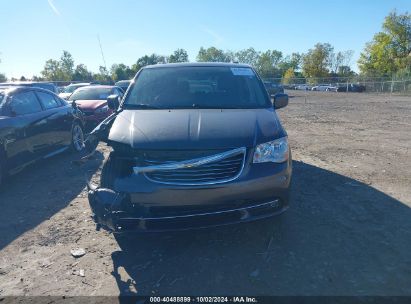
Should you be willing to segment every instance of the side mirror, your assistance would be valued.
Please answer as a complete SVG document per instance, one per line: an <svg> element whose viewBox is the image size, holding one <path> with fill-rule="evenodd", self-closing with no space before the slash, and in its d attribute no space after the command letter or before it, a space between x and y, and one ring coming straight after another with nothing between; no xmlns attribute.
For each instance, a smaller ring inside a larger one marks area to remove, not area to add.
<svg viewBox="0 0 411 304"><path fill-rule="evenodd" d="M113 110L117 110L120 104L120 100L121 100L120 96L114 94L107 97L107 104L109 108Z"/></svg>
<svg viewBox="0 0 411 304"><path fill-rule="evenodd" d="M288 105L288 101L289 99L287 94L284 94L281 93L274 95L273 101L274 100L273 104L275 109L278 109L286 107Z"/></svg>
<svg viewBox="0 0 411 304"><path fill-rule="evenodd" d="M78 105L76 103L74 99L71 104L74 109L77 110L78 109Z"/></svg>

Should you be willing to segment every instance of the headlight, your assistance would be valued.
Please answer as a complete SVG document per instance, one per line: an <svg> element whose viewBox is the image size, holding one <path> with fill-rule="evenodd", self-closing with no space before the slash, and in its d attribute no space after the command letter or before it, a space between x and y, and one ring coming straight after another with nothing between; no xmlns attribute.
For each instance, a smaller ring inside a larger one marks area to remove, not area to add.
<svg viewBox="0 0 411 304"><path fill-rule="evenodd" d="M108 105L106 105L104 106L99 108L95 110L95 114L96 113L100 114L105 113L109 111L109 109Z"/></svg>
<svg viewBox="0 0 411 304"><path fill-rule="evenodd" d="M287 161L289 156L289 148L287 136L279 139L258 145L255 150L253 158L253 163L261 163L268 162L281 163Z"/></svg>

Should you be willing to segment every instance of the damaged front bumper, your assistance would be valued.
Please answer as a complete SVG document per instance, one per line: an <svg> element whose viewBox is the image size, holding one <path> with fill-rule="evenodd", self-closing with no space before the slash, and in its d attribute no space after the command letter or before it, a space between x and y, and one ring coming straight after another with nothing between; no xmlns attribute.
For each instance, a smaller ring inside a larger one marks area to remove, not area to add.
<svg viewBox="0 0 411 304"><path fill-rule="evenodd" d="M102 188L98 188L94 190L89 189L89 199L90 205L94 213L94 219L98 226L113 232L146 231L158 232L163 231L174 231L210 227L250 221L266 218L282 213L288 208L288 204L286 204L279 198L269 201L243 207L207 212L194 212L190 214L167 216L141 216L133 215L123 210L122 205L128 201L127 195L117 193L109 189Z"/></svg>
<svg viewBox="0 0 411 304"><path fill-rule="evenodd" d="M290 177L291 179L291 160L287 164L256 165L251 169L247 169L247 173L243 177L231 182L217 185L185 186L155 184L139 174L117 179L115 190L89 186L89 202L98 226L113 232L137 231L163 231L184 230L217 226L252 221L273 216L283 212L288 208Z"/></svg>

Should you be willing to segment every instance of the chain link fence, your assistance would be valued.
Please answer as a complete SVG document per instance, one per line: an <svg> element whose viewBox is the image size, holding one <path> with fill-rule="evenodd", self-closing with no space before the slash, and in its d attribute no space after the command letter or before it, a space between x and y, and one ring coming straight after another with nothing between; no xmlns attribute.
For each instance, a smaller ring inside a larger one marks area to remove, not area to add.
<svg viewBox="0 0 411 304"><path fill-rule="evenodd" d="M324 91L351 92L361 92L382 93L411 95L411 78L407 78L399 79L383 77L366 77L357 76L353 77L332 77L312 79L308 80L305 78L291 78L286 81L282 78L263 78L264 82L268 82L274 84L283 85L285 89L308 90L318 90L318 86L322 86L329 89L324 89Z"/></svg>

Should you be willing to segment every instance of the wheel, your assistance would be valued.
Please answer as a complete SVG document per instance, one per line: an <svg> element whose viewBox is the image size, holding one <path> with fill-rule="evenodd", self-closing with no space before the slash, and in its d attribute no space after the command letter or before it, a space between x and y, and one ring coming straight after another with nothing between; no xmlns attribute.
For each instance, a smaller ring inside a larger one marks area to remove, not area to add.
<svg viewBox="0 0 411 304"><path fill-rule="evenodd" d="M75 121L72 127L71 147L74 152L81 152L84 148L84 134L83 129L79 123Z"/></svg>

